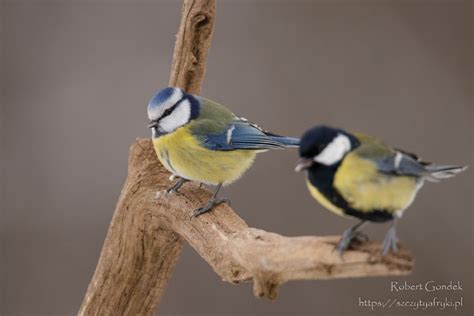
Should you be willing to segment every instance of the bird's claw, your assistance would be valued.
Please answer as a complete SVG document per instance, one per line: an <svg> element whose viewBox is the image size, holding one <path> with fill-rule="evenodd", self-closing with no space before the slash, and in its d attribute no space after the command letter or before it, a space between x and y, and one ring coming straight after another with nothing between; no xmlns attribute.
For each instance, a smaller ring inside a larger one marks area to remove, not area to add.
<svg viewBox="0 0 474 316"><path fill-rule="evenodd" d="M160 199L162 197L168 198L169 197L173 194L175 194L179 193L179 189L181 188L183 184L189 181L183 178L180 178L174 185L167 189L161 191L157 191L156 194L156 199ZM174 175L173 175L169 178L171 179Z"/></svg>
<svg viewBox="0 0 474 316"><path fill-rule="evenodd" d="M161 190L156 192L156 199L167 198L169 198L172 194L178 192L174 190L164 189L166 190Z"/></svg>
<svg viewBox="0 0 474 316"><path fill-rule="evenodd" d="M354 234L354 235L349 246L356 244L361 244L366 242L370 240L369 239L368 235L359 231L356 231Z"/></svg>
<svg viewBox="0 0 474 316"><path fill-rule="evenodd" d="M179 193L179 189L189 180L183 179L185 178L180 178L174 185L169 188L165 190L165 196L168 197L173 194L177 194Z"/></svg>
<svg viewBox="0 0 474 316"><path fill-rule="evenodd" d="M161 190L156 192L156 199L164 198L168 198L169 197L173 194L175 193L179 193L178 190L176 190L171 188L169 189Z"/></svg>
<svg viewBox="0 0 474 316"><path fill-rule="evenodd" d="M175 188L174 187L164 190L166 197L168 197L174 194L178 194L179 192L179 188Z"/></svg>
<svg viewBox="0 0 474 316"><path fill-rule="evenodd" d="M201 215L212 210L214 207L215 206L220 205L218 204L227 203L230 207L230 199L226 198L213 198L207 202L207 204L199 208L194 210L192 215L191 218L192 219Z"/></svg>
<svg viewBox="0 0 474 316"><path fill-rule="evenodd" d="M343 253L352 246L354 245L363 243L368 241L369 239L367 235L361 232L357 231L354 231L351 227L343 232L341 239L335 249L339 252L340 257L342 257Z"/></svg>

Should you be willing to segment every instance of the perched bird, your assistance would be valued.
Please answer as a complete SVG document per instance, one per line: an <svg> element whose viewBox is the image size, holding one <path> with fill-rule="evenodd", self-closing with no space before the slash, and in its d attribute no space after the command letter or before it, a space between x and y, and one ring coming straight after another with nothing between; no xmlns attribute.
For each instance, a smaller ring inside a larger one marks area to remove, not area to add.
<svg viewBox="0 0 474 316"><path fill-rule="evenodd" d="M172 174L181 177L176 183L165 192L169 193L176 192L186 181L195 181L216 186L213 196L207 204L194 211L194 216L198 216L212 209L214 206L230 200L216 197L220 188L237 180L253 163L256 153L270 149L279 149L298 146L299 139L275 135L266 131L242 117L238 117L225 107L208 99L188 93L178 88L168 87L157 92L150 100L148 106L148 117L150 121L148 127L152 129L153 144L158 157L161 162Z"/></svg>
<svg viewBox="0 0 474 316"><path fill-rule="evenodd" d="M309 191L314 198L327 209L339 215L355 218L361 220L358 224L344 231L337 248L341 254L348 248L351 242L362 235L357 229L367 222L382 222L391 221L392 223L386 235L383 246L383 255L387 254L390 250L397 251L396 223L406 209L413 201L418 191L426 181L437 182L442 179L451 177L468 168L464 166L438 166L420 161L416 155L397 149L388 146L378 139L357 133L349 133L340 129L324 126L316 126L305 133L301 139L299 151L300 159L295 169L298 172L306 169L306 180Z"/></svg>

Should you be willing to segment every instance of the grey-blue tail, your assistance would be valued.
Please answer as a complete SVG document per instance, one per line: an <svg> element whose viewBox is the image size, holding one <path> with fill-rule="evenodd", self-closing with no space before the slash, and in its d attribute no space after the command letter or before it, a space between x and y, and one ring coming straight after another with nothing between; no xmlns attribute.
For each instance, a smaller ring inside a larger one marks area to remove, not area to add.
<svg viewBox="0 0 474 316"><path fill-rule="evenodd" d="M300 139L298 138L289 137L279 136L271 136L271 139L281 144L283 148L284 147L299 147L300 141Z"/></svg>
<svg viewBox="0 0 474 316"><path fill-rule="evenodd" d="M443 166L429 165L425 167L425 168L427 172L426 179L429 181L435 182L439 182L439 180L452 177L465 170L469 167L467 166Z"/></svg>

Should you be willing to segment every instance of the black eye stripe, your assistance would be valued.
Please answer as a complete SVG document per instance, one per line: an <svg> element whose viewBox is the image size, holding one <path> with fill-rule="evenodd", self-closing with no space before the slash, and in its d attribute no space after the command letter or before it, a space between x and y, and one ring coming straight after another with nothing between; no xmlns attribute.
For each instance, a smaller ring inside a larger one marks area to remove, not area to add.
<svg viewBox="0 0 474 316"><path fill-rule="evenodd" d="M170 115L174 110L186 97L184 95L182 98L171 107L165 110L163 114L159 119L160 120Z"/></svg>

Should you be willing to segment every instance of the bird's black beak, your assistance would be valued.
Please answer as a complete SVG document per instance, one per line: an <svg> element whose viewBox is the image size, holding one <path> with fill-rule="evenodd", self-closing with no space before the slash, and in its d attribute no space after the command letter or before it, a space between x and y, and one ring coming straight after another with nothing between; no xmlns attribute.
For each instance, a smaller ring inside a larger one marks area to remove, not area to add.
<svg viewBox="0 0 474 316"><path fill-rule="evenodd" d="M296 166L295 169L296 172L299 172L308 168L314 163L313 159L307 158L300 158L298 161Z"/></svg>
<svg viewBox="0 0 474 316"><path fill-rule="evenodd" d="M154 120L156 121L152 121L148 124L148 128L154 128L158 127L158 121Z"/></svg>

